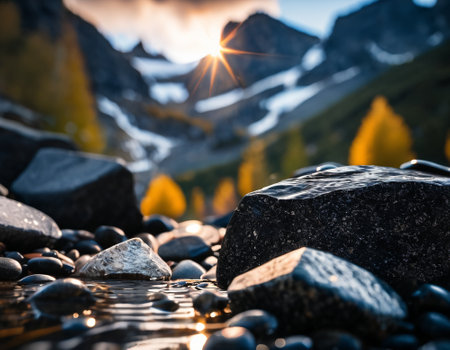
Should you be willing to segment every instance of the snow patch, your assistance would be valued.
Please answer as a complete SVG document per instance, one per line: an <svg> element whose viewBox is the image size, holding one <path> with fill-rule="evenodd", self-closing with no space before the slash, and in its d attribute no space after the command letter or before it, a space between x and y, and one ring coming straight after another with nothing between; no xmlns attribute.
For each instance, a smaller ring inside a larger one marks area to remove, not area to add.
<svg viewBox="0 0 450 350"><path fill-rule="evenodd" d="M414 54L410 52L403 53L399 54L393 54L383 50L376 43L372 42L368 45L368 49L371 54L373 58L375 58L378 62L390 65L398 65L414 60Z"/></svg>
<svg viewBox="0 0 450 350"><path fill-rule="evenodd" d="M133 67L141 73L141 75L148 79L169 78L186 74L193 70L196 66L197 62L190 63L186 64L179 64L175 63L162 59L158 59L142 58L136 57L131 60Z"/></svg>
<svg viewBox="0 0 450 350"><path fill-rule="evenodd" d="M307 71L311 70L317 66L324 61L326 56L320 44L318 44L313 46L307 51L303 57L301 65Z"/></svg>
<svg viewBox="0 0 450 350"><path fill-rule="evenodd" d="M195 105L195 110L200 113L203 113L227 107L243 100L248 99L277 86L283 86L286 88L290 88L296 85L296 83L301 76L301 68L297 66L285 71L273 75L260 80L248 87L243 89L241 88L232 90L222 94L198 101Z"/></svg>
<svg viewBox="0 0 450 350"><path fill-rule="evenodd" d="M150 95L159 102L163 104L166 104L170 102L181 103L185 102L189 96L189 92L186 89L183 83L156 83L150 86Z"/></svg>

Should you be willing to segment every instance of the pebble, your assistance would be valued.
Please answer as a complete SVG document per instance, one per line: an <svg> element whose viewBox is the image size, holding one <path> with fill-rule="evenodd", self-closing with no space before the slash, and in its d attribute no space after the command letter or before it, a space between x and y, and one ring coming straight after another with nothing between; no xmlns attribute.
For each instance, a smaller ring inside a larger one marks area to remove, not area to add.
<svg viewBox="0 0 450 350"><path fill-rule="evenodd" d="M33 274L28 276L24 277L18 281L18 284L21 285L40 284L51 282L55 281L55 278L52 276L44 274Z"/></svg>
<svg viewBox="0 0 450 350"><path fill-rule="evenodd" d="M65 255L73 261L76 261L80 256L80 255L79 251L75 249L72 249Z"/></svg>
<svg viewBox="0 0 450 350"><path fill-rule="evenodd" d="M166 311L173 312L179 309L179 304L171 299L165 298L166 299L161 299L154 302L153 301L152 307L156 308L160 310Z"/></svg>
<svg viewBox="0 0 450 350"><path fill-rule="evenodd" d="M425 160L418 159L414 159L404 163L400 167L400 169L407 170L412 170L419 171L435 175L441 176L450 177L450 167L445 166L440 164Z"/></svg>
<svg viewBox="0 0 450 350"><path fill-rule="evenodd" d="M201 261L208 256L212 254L210 246L203 241L200 237L194 236L186 236L184 237L176 238L160 246L158 250L158 254L160 255L163 260L167 261L171 260L176 261L180 261L190 259L196 261Z"/></svg>
<svg viewBox="0 0 450 350"><path fill-rule="evenodd" d="M415 350L419 347L419 342L417 338L413 335L409 334L400 334L396 335L390 336L383 341L382 344L383 347L386 348L393 350Z"/></svg>
<svg viewBox="0 0 450 350"><path fill-rule="evenodd" d="M114 226L110 226L102 225L97 228L94 233L95 237L95 241L104 249L106 249L114 245L122 242L126 240L127 238L123 230Z"/></svg>
<svg viewBox="0 0 450 350"><path fill-rule="evenodd" d="M31 272L37 274L47 274L56 276L64 274L63 267L63 263L59 259L52 257L38 257L32 259L28 261L28 267Z"/></svg>
<svg viewBox="0 0 450 350"><path fill-rule="evenodd" d="M420 347L419 350L450 350L450 340L439 340L437 341L429 342Z"/></svg>
<svg viewBox="0 0 450 350"><path fill-rule="evenodd" d="M81 255L75 262L75 273L79 273L79 272L85 264L91 260L93 258L89 255Z"/></svg>
<svg viewBox="0 0 450 350"><path fill-rule="evenodd" d="M13 259L6 257L0 257L0 281L13 281L18 279L22 272L22 268L19 262Z"/></svg>
<svg viewBox="0 0 450 350"><path fill-rule="evenodd" d="M205 270L209 270L213 267L217 265L218 258L214 256L210 256L208 257L200 263Z"/></svg>
<svg viewBox="0 0 450 350"><path fill-rule="evenodd" d="M243 327L247 329L257 338L273 335L276 331L278 327L278 322L275 316L263 310L249 310L238 314L232 317L227 323L227 327Z"/></svg>
<svg viewBox="0 0 450 350"><path fill-rule="evenodd" d="M23 264L26 260L23 255L19 252L15 251L8 251L10 252L5 252L4 255L5 257L13 259L17 261L21 264Z"/></svg>
<svg viewBox="0 0 450 350"><path fill-rule="evenodd" d="M315 350L361 350L362 346L361 341L352 334L339 331L320 331L313 335L313 342Z"/></svg>
<svg viewBox="0 0 450 350"><path fill-rule="evenodd" d="M306 336L298 335L295 335L288 337L284 340L284 344L280 347L276 346L276 349L289 350L308 350L312 349L313 345L312 339Z"/></svg>
<svg viewBox="0 0 450 350"><path fill-rule="evenodd" d="M169 297L165 294L160 292L156 292L151 294L148 296L148 301L154 302L155 301L164 300L162 299L166 299Z"/></svg>
<svg viewBox="0 0 450 350"><path fill-rule="evenodd" d="M136 234L135 238L139 238L143 240L154 252L157 252L159 247L159 244L157 239L152 234L148 233L141 233L137 235Z"/></svg>
<svg viewBox="0 0 450 350"><path fill-rule="evenodd" d="M172 280L183 279L200 279L201 277L206 271L201 265L191 260L183 260L176 265L172 272Z"/></svg>
<svg viewBox="0 0 450 350"><path fill-rule="evenodd" d="M77 242L74 246L74 248L78 250L81 255L93 255L99 253L101 250L101 248L95 240L84 240Z"/></svg>
<svg viewBox="0 0 450 350"><path fill-rule="evenodd" d="M209 337L204 346L202 350L229 350L233 349L246 350L255 350L256 346L255 338L253 336L249 331L242 327L230 327L214 333Z"/></svg>
<svg viewBox="0 0 450 350"><path fill-rule="evenodd" d="M152 216L145 217L143 221L143 231L147 232L156 236L161 233L171 231L177 227L178 225L176 221L168 217L161 215L150 215Z"/></svg>
<svg viewBox="0 0 450 350"><path fill-rule="evenodd" d="M215 266L213 267L201 276L201 279L204 279L212 281L216 281L216 274L217 266Z"/></svg>
<svg viewBox="0 0 450 350"><path fill-rule="evenodd" d="M444 315L436 312L428 312L421 316L417 321L417 327L419 332L424 335L432 339L450 337L450 319Z"/></svg>
<svg viewBox="0 0 450 350"><path fill-rule="evenodd" d="M411 301L410 310L417 314L429 311L433 311L442 313L446 314L450 314L450 292L443 288L442 287L430 284L424 284L417 290L413 293L411 297Z"/></svg>
<svg viewBox="0 0 450 350"><path fill-rule="evenodd" d="M212 312L222 311L224 309L228 306L228 299L224 297L220 296L215 293L208 291L204 291L193 299L193 306L196 311L203 315L209 314Z"/></svg>

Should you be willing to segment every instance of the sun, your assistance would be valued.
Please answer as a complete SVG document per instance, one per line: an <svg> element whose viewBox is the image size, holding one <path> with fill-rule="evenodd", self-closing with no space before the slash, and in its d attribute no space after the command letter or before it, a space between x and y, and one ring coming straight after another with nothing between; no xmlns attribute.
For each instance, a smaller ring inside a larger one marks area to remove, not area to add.
<svg viewBox="0 0 450 350"><path fill-rule="evenodd" d="M209 54L211 56L214 58L218 58L221 54L223 49L223 47L219 44L212 46L210 51Z"/></svg>

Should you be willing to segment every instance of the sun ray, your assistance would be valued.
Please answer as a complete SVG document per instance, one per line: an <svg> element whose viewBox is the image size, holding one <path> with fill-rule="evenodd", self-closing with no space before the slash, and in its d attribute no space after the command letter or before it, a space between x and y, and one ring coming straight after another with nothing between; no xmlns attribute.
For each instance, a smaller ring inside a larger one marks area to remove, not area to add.
<svg viewBox="0 0 450 350"><path fill-rule="evenodd" d="M216 74L217 72L217 63L218 65L219 58L214 58L216 59L213 59L212 69L211 71L210 82L209 95L211 96L212 91Z"/></svg>

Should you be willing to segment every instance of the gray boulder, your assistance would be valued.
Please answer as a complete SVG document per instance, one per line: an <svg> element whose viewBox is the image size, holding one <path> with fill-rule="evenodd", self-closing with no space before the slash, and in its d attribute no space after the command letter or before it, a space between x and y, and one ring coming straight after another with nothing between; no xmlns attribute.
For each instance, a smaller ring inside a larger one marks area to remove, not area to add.
<svg viewBox="0 0 450 350"><path fill-rule="evenodd" d="M358 334L372 336L381 336L398 322L406 316L406 307L401 299L391 288L367 271L347 261L324 252L308 248L300 248L272 260L235 278L227 289L233 313L253 309L263 309L273 314L279 320L281 329L288 332L306 332L329 328L350 330Z"/></svg>
<svg viewBox="0 0 450 350"><path fill-rule="evenodd" d="M217 279L220 287L226 288L234 277L285 253L303 246L324 250L350 261L368 270L400 290L409 291L419 283L434 283L448 287L450 282L450 261L449 257L450 237L450 178L439 177L419 172L372 166L353 166L337 168L283 181L248 194L242 199L227 228L217 267Z"/></svg>
<svg viewBox="0 0 450 350"><path fill-rule="evenodd" d="M23 252L30 251L37 248L48 246L52 246L55 241L61 237L61 232L56 223L49 217L43 213L22 203L0 196L0 242L4 243L8 250L17 250Z"/></svg>
<svg viewBox="0 0 450 350"><path fill-rule="evenodd" d="M154 280L169 279L171 275L171 271L169 266L146 244L140 238L134 238L113 246L97 254L80 269L80 276L88 278L108 278L149 279Z"/></svg>
<svg viewBox="0 0 450 350"><path fill-rule="evenodd" d="M19 200L43 211L53 218L61 228L94 230L101 225L116 226L124 230L127 234L135 232L140 229L142 217L137 207L133 187L133 178L131 174L121 161L113 158L63 150L47 148L39 151L28 167L12 185L11 191Z"/></svg>
<svg viewBox="0 0 450 350"><path fill-rule="evenodd" d="M72 150L76 149L74 143L66 136L59 134L34 130L26 127L18 123L10 121L0 118L0 183L8 188L11 184L20 174L24 170L35 155L41 148L50 147L67 149Z"/></svg>

